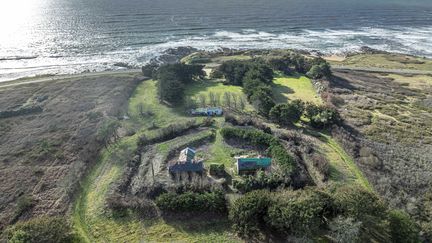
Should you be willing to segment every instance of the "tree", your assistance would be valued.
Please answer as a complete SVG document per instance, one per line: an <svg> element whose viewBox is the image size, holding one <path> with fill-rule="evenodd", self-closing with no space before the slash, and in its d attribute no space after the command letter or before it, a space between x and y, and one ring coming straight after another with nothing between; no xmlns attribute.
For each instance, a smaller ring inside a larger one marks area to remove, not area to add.
<svg viewBox="0 0 432 243"><path fill-rule="evenodd" d="M215 93L211 92L210 91L208 95L209 97L209 101L210 105L214 107L217 106L216 98Z"/></svg>
<svg viewBox="0 0 432 243"><path fill-rule="evenodd" d="M253 105L261 115L266 116L268 116L270 111L275 104L273 100L269 95L267 90L262 88L261 88L254 92L250 99Z"/></svg>
<svg viewBox="0 0 432 243"><path fill-rule="evenodd" d="M308 103L305 105L304 112L305 110L305 115L310 121L311 126L317 128L323 128L328 127L334 124L338 124L340 121L340 115L335 109L322 106L318 106L312 103Z"/></svg>
<svg viewBox="0 0 432 243"><path fill-rule="evenodd" d="M327 62L323 62L323 63L315 65L313 65L306 75L311 78L314 79L319 79L325 77L329 78L332 74L330 67L330 66Z"/></svg>
<svg viewBox="0 0 432 243"><path fill-rule="evenodd" d="M220 95L221 97L220 93L215 93L215 103L217 106L221 106L221 98Z"/></svg>
<svg viewBox="0 0 432 243"><path fill-rule="evenodd" d="M302 114L303 110L303 104L304 103L299 100L295 100L295 101L285 104L279 104L274 106L270 111L269 115L271 119L272 120L277 123L280 124L284 125L288 125L298 121L300 118Z"/></svg>
<svg viewBox="0 0 432 243"><path fill-rule="evenodd" d="M199 102L201 107L206 107L206 96L204 94L200 94L198 97Z"/></svg>
<svg viewBox="0 0 432 243"><path fill-rule="evenodd" d="M242 96L240 96L239 103L239 107L242 112L244 110L246 106L246 101L244 97Z"/></svg>
<svg viewBox="0 0 432 243"><path fill-rule="evenodd" d="M246 78L243 82L243 91L247 98L250 99L250 98L256 91L257 90L261 88L264 88L269 87L263 83L259 80L258 79L254 79Z"/></svg>
<svg viewBox="0 0 432 243"><path fill-rule="evenodd" d="M231 108L231 97L230 93L226 92L225 92L223 96L225 106L228 106L226 107Z"/></svg>
<svg viewBox="0 0 432 243"><path fill-rule="evenodd" d="M160 100L169 102L170 103L175 104L181 102L183 98L184 86L184 82L183 84L181 80L179 80L176 74L172 72L167 72L163 71L158 73L158 95Z"/></svg>
<svg viewBox="0 0 432 243"><path fill-rule="evenodd" d="M237 95L235 93L231 93L232 98L232 102L234 109L237 109Z"/></svg>
<svg viewBox="0 0 432 243"><path fill-rule="evenodd" d="M242 84L245 73L249 70L250 62L246 61L230 60L230 61L223 62L221 66L219 66L219 70L224 76L228 84L234 85L241 86Z"/></svg>
<svg viewBox="0 0 432 243"><path fill-rule="evenodd" d="M158 70L157 74L158 84L158 95L160 100L168 102L174 104L181 104L183 100L183 96L185 85L191 83L195 79L204 77L205 75L204 71L202 70L203 66L201 65L172 64L167 64L162 66Z"/></svg>
<svg viewBox="0 0 432 243"><path fill-rule="evenodd" d="M263 62L259 60L255 60L250 66L248 71L244 74L244 79L256 79L263 83L268 84L272 83L274 74L272 69L267 65Z"/></svg>
<svg viewBox="0 0 432 243"><path fill-rule="evenodd" d="M154 63L150 63L142 67L142 72L145 77L152 78L156 78L157 74L158 65Z"/></svg>
<svg viewBox="0 0 432 243"><path fill-rule="evenodd" d="M98 130L97 132L97 136L98 140L104 144L105 148L107 148L111 144L111 140L114 139L114 144L119 138L117 131L120 126L120 124L117 120L113 120L111 119L106 121L105 121Z"/></svg>
<svg viewBox="0 0 432 243"><path fill-rule="evenodd" d="M189 212L216 212L221 213L226 212L226 203L224 194L222 191L206 192L199 193L188 191L180 194L170 192L162 194L156 198L155 202L158 207L163 211L170 212L182 213Z"/></svg>

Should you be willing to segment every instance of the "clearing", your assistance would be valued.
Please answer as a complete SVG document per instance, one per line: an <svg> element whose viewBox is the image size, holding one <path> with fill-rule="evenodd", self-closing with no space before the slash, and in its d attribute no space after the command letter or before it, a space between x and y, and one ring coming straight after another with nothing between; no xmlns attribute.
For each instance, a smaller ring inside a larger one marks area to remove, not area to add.
<svg viewBox="0 0 432 243"><path fill-rule="evenodd" d="M305 76L281 76L283 77L278 77L274 79L274 83L273 90L276 102L281 103L285 103L290 100L299 99L306 102L311 102L317 104L321 104L323 103L320 97L317 93L310 79Z"/></svg>

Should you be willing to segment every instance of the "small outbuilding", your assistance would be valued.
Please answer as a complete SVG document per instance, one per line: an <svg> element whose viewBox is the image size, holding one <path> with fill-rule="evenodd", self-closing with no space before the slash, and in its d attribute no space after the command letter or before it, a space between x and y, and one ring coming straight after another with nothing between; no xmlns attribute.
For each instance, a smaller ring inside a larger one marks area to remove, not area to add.
<svg viewBox="0 0 432 243"><path fill-rule="evenodd" d="M204 164L202 160L200 161L196 160L195 157L196 151L193 149L188 147L181 151L178 160L169 164L168 169L170 173L194 172L200 173L203 172L204 168Z"/></svg>
<svg viewBox="0 0 432 243"><path fill-rule="evenodd" d="M207 108L202 108L192 109L190 113L195 116L219 116L223 115L223 109L219 107L209 107Z"/></svg>
<svg viewBox="0 0 432 243"><path fill-rule="evenodd" d="M247 174L254 173L258 170L267 170L271 165L271 158L264 157L252 158L237 157L236 159L236 163L237 169L238 174Z"/></svg>

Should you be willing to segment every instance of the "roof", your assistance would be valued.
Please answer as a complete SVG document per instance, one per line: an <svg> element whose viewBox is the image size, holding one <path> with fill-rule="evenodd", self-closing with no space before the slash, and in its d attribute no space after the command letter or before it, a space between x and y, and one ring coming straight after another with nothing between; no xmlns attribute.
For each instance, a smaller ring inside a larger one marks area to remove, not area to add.
<svg viewBox="0 0 432 243"><path fill-rule="evenodd" d="M267 158L263 157L261 158L238 158L237 161L237 168L239 171L242 170L253 170L257 169L266 168L270 166L271 164L271 158Z"/></svg>
<svg viewBox="0 0 432 243"><path fill-rule="evenodd" d="M196 151L191 148L188 147L184 149L180 152L179 158L179 162L192 162L192 160L194 160L196 152Z"/></svg>
<svg viewBox="0 0 432 243"><path fill-rule="evenodd" d="M223 109L219 107L209 107L207 108L202 108L192 109L192 112L199 113L205 113L209 112L218 113L222 113Z"/></svg>
<svg viewBox="0 0 432 243"><path fill-rule="evenodd" d="M201 172L204 170L203 161L199 161L197 162L193 162L177 163L171 164L168 169L170 170L168 171L173 173L177 172Z"/></svg>

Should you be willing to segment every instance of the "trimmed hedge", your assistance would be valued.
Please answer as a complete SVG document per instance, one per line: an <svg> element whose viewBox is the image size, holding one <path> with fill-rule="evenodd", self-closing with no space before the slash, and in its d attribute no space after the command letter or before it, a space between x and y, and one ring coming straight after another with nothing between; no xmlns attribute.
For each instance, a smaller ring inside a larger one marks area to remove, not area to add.
<svg viewBox="0 0 432 243"><path fill-rule="evenodd" d="M162 194L156 198L156 204L162 211L169 212L179 213L202 212L208 212L221 213L226 212L226 202L224 194L222 191L206 192L201 193L193 192L188 191L181 194L170 192Z"/></svg>

